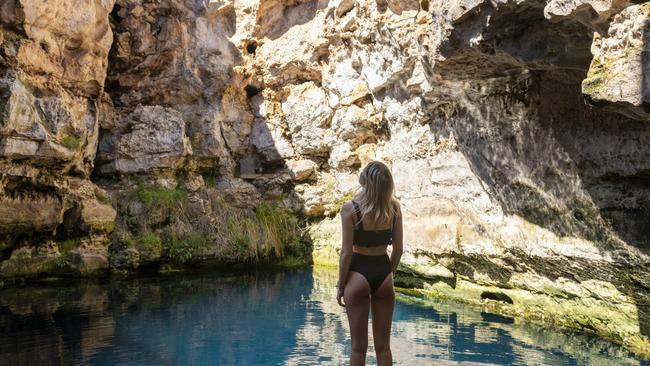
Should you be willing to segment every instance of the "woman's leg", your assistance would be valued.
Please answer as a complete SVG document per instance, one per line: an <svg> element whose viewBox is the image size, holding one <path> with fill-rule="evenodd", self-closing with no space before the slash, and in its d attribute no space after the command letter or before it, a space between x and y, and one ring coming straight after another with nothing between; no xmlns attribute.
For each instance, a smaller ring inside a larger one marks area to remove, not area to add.
<svg viewBox="0 0 650 366"><path fill-rule="evenodd" d="M392 353L390 347L390 337L393 312L395 300L395 295L393 285L393 277L391 272L373 295L371 297L372 321L374 344L378 366L385 366L392 365Z"/></svg>
<svg viewBox="0 0 650 366"><path fill-rule="evenodd" d="M370 288L367 280L359 273L350 271L344 291L344 301L349 323L352 343L352 350L350 362L350 366L364 366L365 362L368 343L368 318L370 298Z"/></svg>

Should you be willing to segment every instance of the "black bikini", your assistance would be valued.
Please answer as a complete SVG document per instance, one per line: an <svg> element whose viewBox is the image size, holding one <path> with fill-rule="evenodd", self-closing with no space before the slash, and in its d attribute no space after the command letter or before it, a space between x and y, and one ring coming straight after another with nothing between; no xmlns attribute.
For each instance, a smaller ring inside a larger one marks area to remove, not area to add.
<svg viewBox="0 0 650 366"><path fill-rule="evenodd" d="M359 273L365 277L369 284L371 289L371 293L374 293L392 271L392 266L388 254L378 255L364 255L355 252L352 256L349 270ZM393 217L393 224L390 229L378 230L363 230L363 225L361 219L361 211L358 204L353 199L352 201L357 217L357 222L354 228L353 245L364 247L368 247L388 245L392 244L393 229L396 217Z"/></svg>

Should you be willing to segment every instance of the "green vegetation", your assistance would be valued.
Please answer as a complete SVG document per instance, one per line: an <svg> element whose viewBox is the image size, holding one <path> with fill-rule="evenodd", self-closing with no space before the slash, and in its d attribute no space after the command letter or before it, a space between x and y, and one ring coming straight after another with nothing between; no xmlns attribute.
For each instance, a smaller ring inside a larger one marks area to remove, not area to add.
<svg viewBox="0 0 650 366"><path fill-rule="evenodd" d="M582 86L582 93L585 94L590 95L592 98L597 96L600 89L603 83L603 78L599 77L593 77L591 78L587 78L583 81Z"/></svg>
<svg viewBox="0 0 650 366"><path fill-rule="evenodd" d="M187 190L184 188L178 188L171 189L159 186L155 186L141 186L137 188L135 193L138 200L144 204L148 208L163 208L172 209L187 201Z"/></svg>
<svg viewBox="0 0 650 366"><path fill-rule="evenodd" d="M268 203L262 203L255 208L256 216L262 226L265 240L273 249L277 257L283 256L283 247L288 244L292 245L296 245L299 241L298 227L296 218L288 213Z"/></svg>
<svg viewBox="0 0 650 366"><path fill-rule="evenodd" d="M11 30L10 30L0 27L0 33L1 33L4 40L11 43L15 43L21 41L25 37L15 32Z"/></svg>
<svg viewBox="0 0 650 366"><path fill-rule="evenodd" d="M164 250L167 258L169 261L175 264L187 264L195 261L200 254L206 249L210 242L209 239L205 234L197 232L190 232L190 233L179 235L171 233L166 241Z"/></svg>
<svg viewBox="0 0 650 366"><path fill-rule="evenodd" d="M162 253L163 246L161 238L155 233L151 232L146 232L136 237L135 241L136 243L136 247L140 253L141 257L149 259L159 259Z"/></svg>
<svg viewBox="0 0 650 366"><path fill-rule="evenodd" d="M298 254L300 245L300 230L295 216L269 202L263 202L254 209L254 217L245 210L240 211L231 210L229 217L223 217L224 221L225 232L220 231L218 236L222 237L228 245L228 251L232 256L231 260L241 261L246 260L258 261L272 257L281 258L288 254ZM215 207L223 207L224 202L215 202Z"/></svg>
<svg viewBox="0 0 650 366"><path fill-rule="evenodd" d="M125 248L135 247L135 242L129 232L122 232L120 236L119 237L119 243Z"/></svg>
<svg viewBox="0 0 650 366"><path fill-rule="evenodd" d="M150 232L146 232L146 233L139 235L136 240L138 244L138 247L145 248L154 248L162 245L162 242L160 238L156 233Z"/></svg>
<svg viewBox="0 0 650 366"><path fill-rule="evenodd" d="M218 174L219 173L215 170L216 171L210 171L202 174L203 179L206 186L206 187L211 188L215 188L217 184Z"/></svg>
<svg viewBox="0 0 650 366"><path fill-rule="evenodd" d="M54 266L59 267L57 268L65 272L72 271L74 268L74 264L72 261L71 257L68 253L64 253L54 261ZM43 270L40 272L49 272L49 270Z"/></svg>
<svg viewBox="0 0 650 366"><path fill-rule="evenodd" d="M75 238L76 239L68 239L64 241L58 243L59 252L62 254L68 253L69 252L78 246L79 242L79 240Z"/></svg>
<svg viewBox="0 0 650 366"><path fill-rule="evenodd" d="M595 334L618 343L622 343L639 354L647 354L650 349L650 343L647 338L639 335L639 326L634 304L625 303L613 305L603 301L597 301L590 298L568 298L541 293L535 293L533 297L528 290L481 285L460 279L452 286L443 282L423 280L421 288L401 288L396 279L396 290L398 299L408 302L416 302L418 298L425 301L434 300L441 300L457 302L480 306L482 311L513 317L533 323L542 324L548 324ZM487 291L505 294L513 300L512 304L506 302L487 299L483 299L481 295ZM410 282L401 278L403 274L397 274L402 283Z"/></svg>
<svg viewBox="0 0 650 366"><path fill-rule="evenodd" d="M259 262L276 261L287 256L308 257L307 247L301 245L301 233L296 216L271 201L264 202L253 209L236 207L229 203L221 193L212 188L197 193L197 201L188 201L189 193L183 183L185 177L176 177L177 185L174 189L142 182L129 192L116 198L119 228L114 237L116 245L112 246L111 250L117 253L124 252L120 259L129 259L127 251L139 252L139 264L159 261L172 267L196 262L201 259L226 263ZM115 261L117 267L130 261Z"/></svg>
<svg viewBox="0 0 650 366"><path fill-rule="evenodd" d="M253 242L257 243L257 225L252 219L246 218L236 218L230 217L227 221L227 225L229 237L229 241L234 255L239 258L246 258L251 253L251 249ZM257 250L253 253L257 255Z"/></svg>
<svg viewBox="0 0 650 366"><path fill-rule="evenodd" d="M63 145L69 149L74 150L78 150L81 146L81 137L80 137L76 135L68 135L70 136L66 136L63 140Z"/></svg>
<svg viewBox="0 0 650 366"><path fill-rule="evenodd" d="M286 269L297 268L303 267L309 264L307 258L298 256L286 256L279 261L275 265L278 267Z"/></svg>

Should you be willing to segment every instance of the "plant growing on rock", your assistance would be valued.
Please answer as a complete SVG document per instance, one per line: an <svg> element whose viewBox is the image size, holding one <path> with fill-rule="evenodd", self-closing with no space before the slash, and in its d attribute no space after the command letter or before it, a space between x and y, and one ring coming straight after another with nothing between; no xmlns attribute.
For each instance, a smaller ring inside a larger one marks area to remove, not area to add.
<svg viewBox="0 0 650 366"><path fill-rule="evenodd" d="M254 244L256 247L259 242L259 234L257 230L258 228L255 222L249 218L232 218L228 218L227 224L229 237L229 243L232 249L233 254L236 258L243 259L247 259L252 255L256 257L259 255L258 250L252 251L251 249Z"/></svg>
<svg viewBox="0 0 650 366"><path fill-rule="evenodd" d="M62 255L69 252L78 246L79 242L79 240L75 238L71 239L68 239L61 242L57 244L59 251Z"/></svg>
<svg viewBox="0 0 650 366"><path fill-rule="evenodd" d="M178 205L186 202L188 193L186 189L177 187L172 189L159 186L152 186L141 186L137 188L135 193L138 200L150 209L162 208L171 210L179 206Z"/></svg>
<svg viewBox="0 0 650 366"><path fill-rule="evenodd" d="M81 137L74 135L69 135L64 138L62 142L65 147L72 150L78 150L81 146Z"/></svg>
<svg viewBox="0 0 650 366"><path fill-rule="evenodd" d="M188 264L198 259L198 257L210 243L209 238L204 233L196 232L191 232L179 235L175 233L170 233L165 243L164 248L166 259L172 263L177 264Z"/></svg>
<svg viewBox="0 0 650 366"><path fill-rule="evenodd" d="M163 245L161 238L157 234L153 232L146 232L142 234L135 238L136 247L140 254L141 259L150 260L156 260L160 258L162 253Z"/></svg>
<svg viewBox="0 0 650 366"><path fill-rule="evenodd" d="M274 251L275 255L280 258L283 254L283 247L287 244L294 243L299 236L297 221L295 217L280 209L267 203L262 203L256 207L256 216L262 227L264 240Z"/></svg>

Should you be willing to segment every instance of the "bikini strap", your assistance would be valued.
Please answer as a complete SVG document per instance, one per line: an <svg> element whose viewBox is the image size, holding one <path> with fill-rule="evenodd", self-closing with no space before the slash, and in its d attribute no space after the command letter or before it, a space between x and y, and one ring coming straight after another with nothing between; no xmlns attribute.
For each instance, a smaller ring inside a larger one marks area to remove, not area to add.
<svg viewBox="0 0 650 366"><path fill-rule="evenodd" d="M361 211L359 206L358 203L353 200L350 202L352 202L356 213L357 219L357 223L354 225L356 226L360 229L358 230L363 230L363 228L361 218Z"/></svg>

